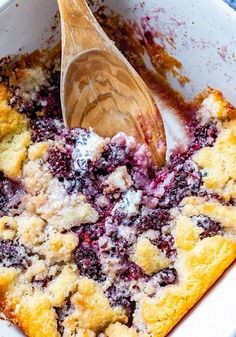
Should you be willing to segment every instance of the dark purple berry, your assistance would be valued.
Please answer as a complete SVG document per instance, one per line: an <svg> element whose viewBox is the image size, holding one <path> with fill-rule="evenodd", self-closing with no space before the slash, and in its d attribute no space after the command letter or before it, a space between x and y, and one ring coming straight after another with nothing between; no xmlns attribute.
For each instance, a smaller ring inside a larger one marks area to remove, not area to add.
<svg viewBox="0 0 236 337"><path fill-rule="evenodd" d="M65 178L69 178L71 175L72 158L70 153L66 150L62 148L54 147L49 150L48 155L48 161L49 169L53 176L64 179Z"/></svg>
<svg viewBox="0 0 236 337"><path fill-rule="evenodd" d="M147 188L147 194L157 199L157 206L161 208L169 209L176 206L181 202L183 198L191 195L195 195L199 192L199 188L201 183L201 176L194 162L190 160L186 160L178 154L171 156L169 166L158 172L155 179L151 182L149 184Z"/></svg>
<svg viewBox="0 0 236 337"><path fill-rule="evenodd" d="M170 234L161 234L155 243L156 245L157 243L158 248L162 250L166 255L168 257L172 256L176 254L176 250L174 246L174 239L172 235Z"/></svg>
<svg viewBox="0 0 236 337"><path fill-rule="evenodd" d="M96 161L94 170L100 174L106 174L112 172L119 166L125 165L128 161L129 154L129 150L126 146L126 145L119 146L116 144L109 143L105 149L101 157Z"/></svg>
<svg viewBox="0 0 236 337"><path fill-rule="evenodd" d="M218 130L216 125L215 123L202 125L197 121L196 120L191 123L190 128L190 132L191 132L193 136L193 140L191 145L189 146L194 148L196 148L195 149L204 147L205 146L212 146L216 139L218 134Z"/></svg>
<svg viewBox="0 0 236 337"><path fill-rule="evenodd" d="M167 285L174 284L176 282L177 278L177 271L173 268L167 268L162 270L158 273L159 283L161 287L163 287Z"/></svg>
<svg viewBox="0 0 236 337"><path fill-rule="evenodd" d="M58 127L59 125L55 119L48 117L38 117L40 118L33 119L31 120L32 138L33 142L37 142L49 140L55 140L55 138L59 131L58 132Z"/></svg>
<svg viewBox="0 0 236 337"><path fill-rule="evenodd" d="M200 234L200 239L203 239L207 237L211 237L220 234L222 230L220 223L214 221L208 217L203 215L196 217L196 225L203 228L204 230L204 232Z"/></svg>
<svg viewBox="0 0 236 337"><path fill-rule="evenodd" d="M136 229L138 234L142 234L141 233L150 229L159 230L164 226L168 225L170 221L170 214L168 210L160 209L153 209L155 210L145 208L137 218L133 221L133 225Z"/></svg>
<svg viewBox="0 0 236 337"><path fill-rule="evenodd" d="M79 239L79 242L82 243L84 242L90 245L96 246L97 244L98 239L103 235L105 231L104 224L102 223L98 223L96 224L90 224L82 225L78 228L73 231L77 234L77 235Z"/></svg>
<svg viewBox="0 0 236 337"><path fill-rule="evenodd" d="M53 117L57 117L61 118L62 114L61 108L60 97L60 73L58 72L54 72L56 73L53 73L49 80L49 84L47 85L42 86L36 96L36 100L42 103L41 108L41 109L45 117L46 116Z"/></svg>
<svg viewBox="0 0 236 337"><path fill-rule="evenodd" d="M101 281L104 280L104 275L102 272L102 267L96 252L88 243L84 242L75 250L74 256L75 262L77 265L79 269L81 275L86 276L93 279L97 281Z"/></svg>
<svg viewBox="0 0 236 337"><path fill-rule="evenodd" d="M128 281L137 280L142 277L144 276L144 275L140 267L133 262L129 261L127 261L125 265L122 266L122 272L120 273L120 277L125 280Z"/></svg>
<svg viewBox="0 0 236 337"><path fill-rule="evenodd" d="M1 240L0 243L0 261L4 266L9 267L15 267L26 268L28 265L28 261L26 251L24 246L19 244L18 241L14 240Z"/></svg>
<svg viewBox="0 0 236 337"><path fill-rule="evenodd" d="M16 181L8 179L1 171L0 173L0 217L4 215L6 215L10 212L14 214L17 214L17 209L21 201L23 194L24 196L24 191L20 183Z"/></svg>

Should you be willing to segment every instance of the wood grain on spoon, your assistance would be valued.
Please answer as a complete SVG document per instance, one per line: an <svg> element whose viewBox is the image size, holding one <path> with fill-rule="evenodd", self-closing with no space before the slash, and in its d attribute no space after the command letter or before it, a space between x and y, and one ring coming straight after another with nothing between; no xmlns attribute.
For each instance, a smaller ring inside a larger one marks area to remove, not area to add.
<svg viewBox="0 0 236 337"><path fill-rule="evenodd" d="M140 77L103 31L97 22L84 0L58 0L61 17L62 35L62 60L61 83L61 98L64 121L67 127L92 127L99 135L112 137L120 131L135 136L138 141L149 146L155 163L159 166L163 165L165 160L166 148L165 134L161 115L146 85Z"/></svg>

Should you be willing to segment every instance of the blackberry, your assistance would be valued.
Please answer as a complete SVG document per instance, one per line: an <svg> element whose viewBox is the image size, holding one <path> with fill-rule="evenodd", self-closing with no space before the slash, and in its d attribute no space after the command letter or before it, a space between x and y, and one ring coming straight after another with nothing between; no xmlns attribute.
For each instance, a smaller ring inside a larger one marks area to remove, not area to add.
<svg viewBox="0 0 236 337"><path fill-rule="evenodd" d="M0 243L0 261L4 266L9 267L16 267L25 268L29 265L27 256L25 248L23 245L19 244L19 242L15 240L1 240Z"/></svg>

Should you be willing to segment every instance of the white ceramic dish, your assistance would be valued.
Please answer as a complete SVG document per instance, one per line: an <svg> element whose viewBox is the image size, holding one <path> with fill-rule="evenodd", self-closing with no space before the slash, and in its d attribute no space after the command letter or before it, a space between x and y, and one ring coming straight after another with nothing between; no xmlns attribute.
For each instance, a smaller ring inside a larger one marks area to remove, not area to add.
<svg viewBox="0 0 236 337"><path fill-rule="evenodd" d="M105 4L119 12L126 18L134 19L140 22L140 18L145 15L152 17L151 22L153 27L161 33L159 41L165 48L183 64L183 73L190 78L190 82L183 87L179 86L175 78L169 77L172 86L177 88L188 100L208 86L220 89L231 102L236 105L236 37L235 33L236 21L236 13L220 0L146 0L144 6L140 6L140 0L106 0ZM57 10L56 0L21 0L15 1L7 0L0 0L0 58L10 54L30 52L37 48L46 47L51 36L51 27L56 21L54 17ZM169 336L173 337L236 337L236 329L235 315L236 309L236 269L234 265L203 299L177 327ZM169 146L173 146L176 138L182 139L181 127L165 105L160 103L160 109L165 121ZM0 321L0 337L18 337L23 335L5 321ZM50 40L51 45L60 39L59 29L55 29L53 34L54 38ZM170 36L175 43L168 43Z"/></svg>

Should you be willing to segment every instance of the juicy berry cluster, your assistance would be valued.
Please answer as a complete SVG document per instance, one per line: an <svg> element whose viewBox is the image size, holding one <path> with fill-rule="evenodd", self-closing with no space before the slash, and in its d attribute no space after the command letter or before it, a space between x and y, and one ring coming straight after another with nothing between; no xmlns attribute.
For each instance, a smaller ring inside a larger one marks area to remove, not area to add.
<svg viewBox="0 0 236 337"><path fill-rule="evenodd" d="M90 245L97 246L97 242L98 240L105 232L104 224L101 222L102 223L91 224L87 224L79 226L81 227L75 228L73 230L77 235L80 243L85 242Z"/></svg>
<svg viewBox="0 0 236 337"><path fill-rule="evenodd" d="M137 233L140 234L150 229L159 230L164 226L168 225L170 222L170 214L168 210L162 209L151 209L144 208L143 210L142 208L140 215L137 216L133 223L133 226L135 226Z"/></svg>
<svg viewBox="0 0 236 337"><path fill-rule="evenodd" d="M172 156L170 160L170 164L168 168L168 173L165 178L163 183L161 183L164 187L164 191L162 195L158 199L158 206L169 209L173 207L178 206L182 199L186 197L191 195L195 195L199 192L199 188L201 183L201 177L200 173L196 169L195 165L192 160L183 161L181 158L178 162L179 155L178 157ZM158 190L158 184L157 187Z"/></svg>
<svg viewBox="0 0 236 337"><path fill-rule="evenodd" d="M164 233L166 234L161 234L156 241L156 243L159 249L160 249L165 253L167 257L170 257L176 254L176 251L174 247L174 240L173 236L169 233Z"/></svg>
<svg viewBox="0 0 236 337"><path fill-rule="evenodd" d="M126 261L126 262L123 266L123 267L122 271L119 276L123 279L127 281L137 280L145 276L141 269L138 265L131 261Z"/></svg>
<svg viewBox="0 0 236 337"><path fill-rule="evenodd" d="M80 274L84 276L86 276L93 279L97 281L101 281L104 280L104 274L102 273L102 269L100 261L96 251L92 246L85 242L83 242L83 243L79 245L75 251L74 256L75 262L80 270Z"/></svg>
<svg viewBox="0 0 236 337"><path fill-rule="evenodd" d="M72 160L71 155L67 150L57 147L53 147L49 150L48 155L48 161L49 169L53 176L54 176L60 179L69 178L71 177L71 167L72 163L71 162Z"/></svg>
<svg viewBox="0 0 236 337"><path fill-rule="evenodd" d="M201 125L197 120L193 120L190 126L190 131L193 137L192 143L190 144L190 148L193 148L195 151L205 146L212 146L216 139L218 134L218 130L216 124L214 123Z"/></svg>
<svg viewBox="0 0 236 337"><path fill-rule="evenodd" d="M79 268L81 275L87 276L95 280L100 281L104 279L104 276L98 254L98 240L104 233L104 228L102 223L93 225L91 224L82 225L78 228L73 229L77 235L79 240L79 244L74 253L74 258L76 263Z"/></svg>

